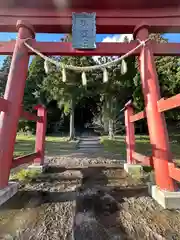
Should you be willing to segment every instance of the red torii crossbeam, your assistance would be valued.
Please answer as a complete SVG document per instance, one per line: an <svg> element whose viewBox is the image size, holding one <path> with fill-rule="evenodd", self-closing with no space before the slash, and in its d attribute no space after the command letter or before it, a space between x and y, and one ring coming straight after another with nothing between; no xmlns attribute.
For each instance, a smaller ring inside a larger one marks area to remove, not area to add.
<svg viewBox="0 0 180 240"><path fill-rule="evenodd" d="M96 25L97 33L113 34L128 33L133 33L136 40L130 43L97 43L97 50L77 50L73 49L71 43L51 42L37 42L34 40L29 41L32 47L47 55L80 56L84 55L99 56L123 55L135 48L138 44L138 40L144 41L149 39L150 33L180 32L180 17L179 0L157 1L151 1L147 2L136 0L114 0L101 2L96 0L89 1L77 0L56 1L52 0L33 0L29 1L19 0L2 0L0 3L0 32L13 32L18 31L17 40L8 42L0 42L0 55L13 55L11 65L4 97L0 102L1 113L0 144L0 189L7 189L10 171L10 167L16 166L24 162L30 161L35 158L35 162L39 165L43 164L44 159L46 124L46 111L42 106L35 119L32 114L22 111L21 105L22 103L28 68L29 56L34 54L24 45L23 41L28 38L33 39L36 33L70 33L72 29L72 12L96 12ZM128 163L133 164L139 161L149 165L153 165L155 170L156 183L158 191L164 190L175 193L178 186L174 180L179 180L179 170L176 166L172 164L172 159L165 120L162 111L178 106L179 101L179 96L163 101L160 95L158 79L155 65L154 56L180 56L180 44L172 43L156 43L152 41L148 41L145 45L132 54L138 56L140 73L143 93L145 102L145 111L134 115L132 105L126 105L126 129L127 157ZM37 136L35 154L30 155L17 159L18 162L12 162L15 141L19 118L22 116L32 120L37 120ZM135 152L135 136L134 121L147 117L148 127L152 149L152 156L148 157L139 154Z"/></svg>
<svg viewBox="0 0 180 240"><path fill-rule="evenodd" d="M148 3L148 7L143 7L146 5L143 1L135 0L130 0L126 1L116 0L107 1L102 5L99 0L87 1L88 4L83 1L76 0L66 1L67 2L66 6L56 6L52 0L33 0L29 1L19 0L14 0L12 5L12 0L8 0L4 1L0 1L0 31L5 32L16 32L16 22L20 19L30 22L34 27L36 32L47 33L69 33L72 29L72 12L96 12L96 23L97 33L115 34L124 33L133 33L134 27L145 21L150 27L150 32L180 32L180 19L179 0L171 0L165 9L164 7L164 1L158 1L154 4L150 2ZM87 4L86 8L83 7Z"/></svg>
<svg viewBox="0 0 180 240"><path fill-rule="evenodd" d="M136 47L139 43L136 41L132 41L129 43L109 43L107 42L97 43L97 49L95 50L81 50L73 49L71 43L61 42L38 42L34 40L27 41L33 48L38 50L42 53L51 56L49 55L55 56L59 55L66 56L74 56L72 55L81 56L120 56L125 54ZM150 41L152 42L152 46L153 54L156 56L180 56L180 43L155 43L155 41ZM15 44L15 40L8 42L0 42L0 55L11 55L13 52ZM136 55L137 57L140 53L140 49L138 49L131 55ZM28 51L29 55L34 55L34 53L30 50Z"/></svg>

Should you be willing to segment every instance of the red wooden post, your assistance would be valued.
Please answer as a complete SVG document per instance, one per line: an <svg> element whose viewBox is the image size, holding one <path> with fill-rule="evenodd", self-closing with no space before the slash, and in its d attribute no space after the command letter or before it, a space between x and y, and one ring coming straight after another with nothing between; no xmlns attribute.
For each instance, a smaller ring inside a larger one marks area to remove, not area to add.
<svg viewBox="0 0 180 240"><path fill-rule="evenodd" d="M1 189L7 186L9 177L10 169L12 163L14 147L17 129L19 117L20 117L22 99L23 99L25 83L27 74L29 60L28 51L23 42L22 39L29 38L34 38L34 32L32 26L27 23L23 21L18 21L17 23L18 35L15 46L13 55L9 74L5 92L4 99L7 99L10 103L8 112L1 113L0 120L1 125L0 128L0 189Z"/></svg>
<svg viewBox="0 0 180 240"><path fill-rule="evenodd" d="M152 144L154 166L155 170L156 180L156 184L162 189L172 191L176 191L177 187L173 180L169 175L168 164L169 161L172 161L170 150L166 124L165 122L164 115L158 111L158 107L157 103L160 98L160 91L156 69L154 59L153 53L151 48L151 44L152 43L148 42L145 47L142 47L140 55L140 69L142 85L145 103L145 107L150 138L151 146ZM144 24L135 29L134 34L134 38L138 39L142 41L149 38L148 26Z"/></svg>
<svg viewBox="0 0 180 240"><path fill-rule="evenodd" d="M128 102L125 106L125 119L126 135L126 143L127 149L126 147L127 155L127 162L128 164L132 164L134 163L133 158L133 151L135 151L135 137L134 122L132 122L131 123L130 118L133 114L133 107L131 103L132 102Z"/></svg>
<svg viewBox="0 0 180 240"><path fill-rule="evenodd" d="M47 123L47 111L44 106L40 105L36 106L38 118L39 117L42 119L39 121L37 121L36 128L36 138L35 151L39 153L39 157L35 158L34 163L39 165L43 165L44 163L45 144L46 129Z"/></svg>

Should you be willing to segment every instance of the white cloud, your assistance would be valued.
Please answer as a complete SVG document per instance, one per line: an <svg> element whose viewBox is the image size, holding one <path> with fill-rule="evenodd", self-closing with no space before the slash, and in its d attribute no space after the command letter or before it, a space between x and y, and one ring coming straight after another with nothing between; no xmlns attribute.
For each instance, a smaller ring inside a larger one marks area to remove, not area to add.
<svg viewBox="0 0 180 240"><path fill-rule="evenodd" d="M109 37L104 38L102 42L123 42L125 37L127 37L129 41L133 40L133 35L131 34L123 34L119 35L114 35L111 37L107 36Z"/></svg>
<svg viewBox="0 0 180 240"><path fill-rule="evenodd" d="M111 37L107 36L109 37L104 38L102 42L123 42L125 37L127 37L130 43L131 40L133 40L133 35L131 34L121 34L119 35L114 35ZM98 58L101 56L94 56L93 59L97 62L98 62Z"/></svg>

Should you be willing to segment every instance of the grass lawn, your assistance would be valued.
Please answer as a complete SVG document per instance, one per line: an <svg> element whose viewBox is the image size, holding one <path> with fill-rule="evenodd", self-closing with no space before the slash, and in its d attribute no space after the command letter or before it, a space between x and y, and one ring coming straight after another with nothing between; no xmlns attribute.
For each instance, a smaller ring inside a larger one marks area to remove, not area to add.
<svg viewBox="0 0 180 240"><path fill-rule="evenodd" d="M106 150L113 153L120 153L124 159L125 157L126 159L126 151L125 136L116 136L114 140L110 140L107 136L103 136L102 138L101 136L101 142L104 146L105 150ZM151 155L151 146L149 142L149 137L145 135L136 135L136 146L135 151L144 155ZM173 154L173 158L177 160L177 162L180 162L180 134L172 134L174 135L170 135L170 142L171 150Z"/></svg>
<svg viewBox="0 0 180 240"><path fill-rule="evenodd" d="M75 149L77 145L77 141L71 141L69 142L67 137L55 137L49 136L47 137L46 138L46 155L52 156L57 155L61 155L59 154L63 151L61 150L68 150ZM34 152L35 144L35 136L23 135L17 135L16 140L14 155L15 157L29 154L30 153Z"/></svg>

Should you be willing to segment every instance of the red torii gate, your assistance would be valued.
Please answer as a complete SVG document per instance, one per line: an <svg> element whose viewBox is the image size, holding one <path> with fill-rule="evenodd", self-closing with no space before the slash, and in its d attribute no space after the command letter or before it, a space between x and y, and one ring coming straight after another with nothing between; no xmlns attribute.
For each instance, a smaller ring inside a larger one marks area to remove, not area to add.
<svg viewBox="0 0 180 240"><path fill-rule="evenodd" d="M6 189L8 185L9 175L12 164L13 155L15 140L19 118L22 114L22 109L21 107L28 68L29 56L33 54L24 44L24 39L31 38L30 44L44 54L51 55L121 55L126 53L138 44L136 40L129 43L99 43L96 50L83 51L73 49L71 43L51 43L47 42L41 43L34 40L35 36L35 32L58 33L71 32L72 22L72 12L96 12L97 18L97 33L134 33L134 39L138 39L142 41L148 39L150 32L180 32L180 11L178 10L179 0L163 1L153 1L147 5L137 0L118 1L120 0L104 1L102 7L99 1L94 0L90 2L86 1L66 1L66 6L57 1L41 0L33 0L25 2L22 0L9 1L11 0L0 1L0 31L5 32L18 31L18 36L16 41L4 42L0 42L0 55L13 54L12 61L5 92L4 99L0 99L1 115L0 142L0 189ZM160 190L166 190L170 192L177 192L177 187L169 170L169 163L172 159L169 148L169 144L167 130L163 115L158 108L160 97L159 87L153 55L166 55L175 56L180 55L180 44L172 43L159 44L154 42L148 42L146 46L136 51L134 54L139 56L142 85L146 108L145 110L148 122L150 138L153 150L153 162L156 174L156 183ZM38 138L38 142L35 155L28 158L29 160L38 159L38 164L43 164L44 152L44 137L46 120L44 111L42 110L41 115L44 119L38 119L34 117L29 118L39 122ZM132 115L132 110L127 110L126 117L128 153L128 163L133 164L134 144L134 136L132 122L129 117ZM20 159L18 163L23 163L25 159ZM131 109L128 104L126 109Z"/></svg>

